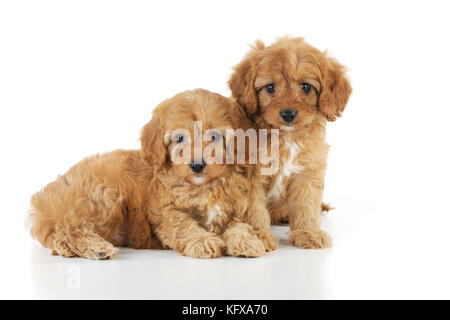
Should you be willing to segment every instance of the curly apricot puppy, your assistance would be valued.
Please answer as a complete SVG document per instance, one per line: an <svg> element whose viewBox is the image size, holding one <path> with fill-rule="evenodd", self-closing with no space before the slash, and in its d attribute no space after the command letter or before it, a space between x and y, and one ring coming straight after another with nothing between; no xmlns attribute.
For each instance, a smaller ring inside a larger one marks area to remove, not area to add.
<svg viewBox="0 0 450 320"><path fill-rule="evenodd" d="M289 220L291 230L289 240L293 245L303 248L324 248L332 246L332 239L325 231L321 230L321 211L330 209L322 201L326 165L329 146L326 142L326 121L333 121L342 114L352 90L343 66L333 59L308 44L301 38L292 38L286 37L267 47L259 40L243 60L236 66L229 82L233 97L245 110L247 114L259 128L280 130L279 148L280 152L278 172L272 176L265 176L264 186L269 200L269 208L273 222Z"/></svg>
<svg viewBox="0 0 450 320"><path fill-rule="evenodd" d="M270 231L270 219L266 208L265 194L259 182L249 176L257 168L223 164L205 164L204 160L190 164L176 164L171 161L168 151L190 142L187 132L192 133L200 120L207 130L213 144L226 144L220 130L241 126L245 113L237 114L233 101L201 89L182 93L162 103L155 109L153 118L144 128L142 134L142 150L128 151L121 150L86 158L32 197L30 214L31 234L55 254L70 257L78 256L93 259L111 259L118 253L117 246L127 246L139 249L172 248L184 255L200 258L218 257L224 253L235 256L257 257L277 248L277 240Z"/></svg>
<svg viewBox="0 0 450 320"><path fill-rule="evenodd" d="M151 214L149 218L157 237L166 246L174 249L184 255L201 258L213 258L225 254L236 256L257 257L277 248L278 241L270 231L270 218L266 206L266 198L261 182L256 180L258 176L253 173L258 169L254 166L245 167L235 164L226 164L226 152L219 156L213 149L209 156L197 148L205 150L213 145L223 147L226 151L234 154L235 150L227 147L230 141L229 137L225 138L227 129L248 128L252 125L241 108L230 99L202 90L196 90L182 93L163 103L155 109L152 120L144 127L141 139L143 152L147 161L158 169L155 174L157 179L153 185L159 201L151 201ZM178 164L173 161L173 153L193 160ZM215 163L211 157L218 157L222 159L223 164Z"/></svg>

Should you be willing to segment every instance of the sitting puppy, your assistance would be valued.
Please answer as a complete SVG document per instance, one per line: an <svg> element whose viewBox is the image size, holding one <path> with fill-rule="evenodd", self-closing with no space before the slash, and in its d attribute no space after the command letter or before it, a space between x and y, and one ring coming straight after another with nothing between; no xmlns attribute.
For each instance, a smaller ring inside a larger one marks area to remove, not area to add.
<svg viewBox="0 0 450 320"><path fill-rule="evenodd" d="M236 66L229 83L233 98L244 108L247 114L260 129L279 129L279 169L275 175L265 177L264 185L269 201L272 222L289 220L291 230L289 240L293 245L303 248L324 248L332 245L332 239L325 231L321 230L321 211L330 209L321 203L324 184L324 177L329 146L326 142L326 121L332 121L341 116L352 90L342 65L333 59L304 42L302 38L292 38L286 37L267 47L259 40L240 64Z"/></svg>
<svg viewBox="0 0 450 320"><path fill-rule="evenodd" d="M198 156L198 150L193 148L195 133L207 136L198 143L204 148L206 139L215 146L228 144L223 131L251 124L244 114L231 100L204 90L183 92L161 103L154 111L153 118L143 129L141 139L142 151L117 151L85 159L32 197L30 214L31 234L54 253L67 257L79 256L94 259L109 259L114 257L118 251L117 246L126 246L139 249L172 248L184 255L199 258L214 258L224 254L236 256L259 257L267 251L276 249L278 241L270 231L270 219L263 189L251 174L257 167L214 163L200 152L200 156L187 163L173 163L171 153L177 151L180 156ZM210 157L216 157L215 148L210 153Z"/></svg>

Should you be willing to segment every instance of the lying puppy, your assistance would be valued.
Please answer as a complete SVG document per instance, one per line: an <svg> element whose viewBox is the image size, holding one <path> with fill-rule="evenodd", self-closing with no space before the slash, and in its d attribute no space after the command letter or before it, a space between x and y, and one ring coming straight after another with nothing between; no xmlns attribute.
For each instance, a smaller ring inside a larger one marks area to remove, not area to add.
<svg viewBox="0 0 450 320"><path fill-rule="evenodd" d="M201 156L186 163L173 163L171 154L176 151L182 157L196 155L198 150L190 148L194 143L195 133L202 133L209 142L200 140L200 146L211 145L215 146L226 145L224 130L238 128L248 122L244 112L235 112L239 109L231 100L204 90L183 92L161 103L154 111L153 118L143 129L141 139L142 151L117 151L85 159L32 197L30 214L31 234L54 253L67 257L79 256L94 259L111 259L117 254L119 245L140 249L171 248L184 255L199 258L214 258L224 254L236 256L259 257L267 251L276 249L278 241L270 231L270 217L265 206L266 202L264 191L251 174L256 169L251 166L212 163L211 158ZM210 153L210 157L216 157L215 148Z"/></svg>
<svg viewBox="0 0 450 320"><path fill-rule="evenodd" d="M279 171L274 175L265 177L264 185L269 199L269 208L273 222L289 220L291 230L289 240L293 245L303 248L324 248L332 245L332 239L325 231L321 230L321 210L328 210L327 205L321 205L327 157L329 147L326 141L326 121L332 121L341 116L352 90L343 66L333 59L304 42L302 38L292 38L286 37L267 47L259 40L244 59L236 66L229 83L233 98L244 108L247 114L259 128L272 129L279 129Z"/></svg>

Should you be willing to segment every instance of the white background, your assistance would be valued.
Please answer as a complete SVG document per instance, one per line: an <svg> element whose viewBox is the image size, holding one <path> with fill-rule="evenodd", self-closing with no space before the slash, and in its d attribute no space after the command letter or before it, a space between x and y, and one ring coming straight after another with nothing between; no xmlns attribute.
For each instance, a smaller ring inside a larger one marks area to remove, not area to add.
<svg viewBox="0 0 450 320"><path fill-rule="evenodd" d="M450 298L449 161L449 79L450 65L448 5L445 1L205 1L16 1L0 1L0 131L1 143L0 172L1 215L0 226L0 298L271 298ZM325 200L338 208L324 218L324 228L334 237L333 249L318 251L302 250L286 245L286 227L273 228L282 239L279 250L259 259L223 258L205 261L182 257L171 251L137 251L124 248L114 261L94 261L53 257L27 234L24 223L31 195L85 156L119 148L138 148L139 129L150 119L152 109L160 102L178 92L199 87L230 96L226 83L234 64L238 63L248 49L248 44L259 38L269 43L285 34L304 37L313 45L329 52L348 68L354 91L343 117L329 126L328 140L331 145L326 183ZM73 287L73 273L79 281Z"/></svg>

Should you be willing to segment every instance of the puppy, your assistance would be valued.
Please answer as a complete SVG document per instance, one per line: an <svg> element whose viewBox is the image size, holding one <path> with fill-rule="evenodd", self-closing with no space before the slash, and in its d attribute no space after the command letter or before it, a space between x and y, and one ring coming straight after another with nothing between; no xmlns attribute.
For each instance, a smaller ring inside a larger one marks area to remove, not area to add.
<svg viewBox="0 0 450 320"><path fill-rule="evenodd" d="M279 129L279 170L273 176L264 176L264 185L269 201L269 208L273 223L289 219L290 227L289 243L302 248L324 248L332 246L332 239L325 231L321 230L321 210L330 209L321 203L324 186L324 178L329 147L326 141L326 121L333 121L342 114L352 90L349 81L346 76L344 67L332 58L309 45L301 38L292 38L286 37L267 47L261 41L257 41L245 58L236 67L228 83L233 97L245 110L247 114L259 128L269 129Z"/></svg>
<svg viewBox="0 0 450 320"><path fill-rule="evenodd" d="M265 206L266 198L263 190L251 174L257 168L223 163L214 163L211 158L227 157L226 151L217 157L215 147L206 157L194 147L195 132L204 134L199 145L225 146L230 141L223 132L227 129L233 129L249 123L244 112L229 99L204 90L194 90L179 94L161 103L154 111L152 119L143 129L141 137L142 150L133 151L117 151L88 158L82 161L32 197L30 214L31 234L54 253L67 257L81 256L91 259L110 259L116 255L118 246L126 246L139 249L172 248L183 255L199 258L214 258L225 254L234 256L259 257L267 251L276 249L278 241L270 231L270 216ZM193 161L174 163L171 153L176 151L184 158L190 156Z"/></svg>

